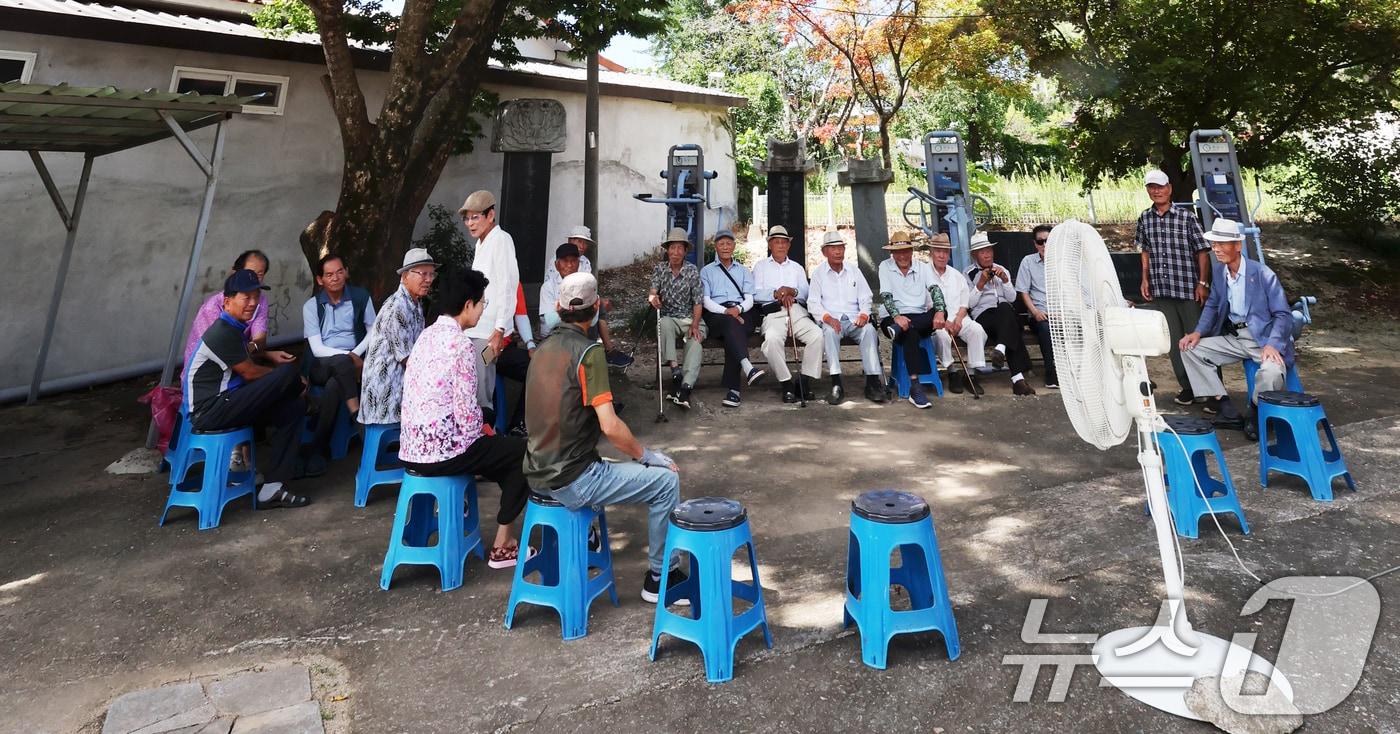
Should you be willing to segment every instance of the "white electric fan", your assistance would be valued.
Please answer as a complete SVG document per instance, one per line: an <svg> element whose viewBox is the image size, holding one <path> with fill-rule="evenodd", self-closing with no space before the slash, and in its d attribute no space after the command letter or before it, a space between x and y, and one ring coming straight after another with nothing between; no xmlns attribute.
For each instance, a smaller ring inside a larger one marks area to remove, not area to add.
<svg viewBox="0 0 1400 734"><path fill-rule="evenodd" d="M1153 310L1130 308L1124 300L1110 256L1100 235L1088 224L1069 220L1052 229L1046 252L1047 301L1051 339L1065 408L1079 437L1102 451L1121 444L1135 423L1138 439L1138 460L1142 468L1167 594L1155 626L1121 629L1101 636L1093 649L1094 662L1105 681L1144 703L1173 714L1199 720L1187 707L1183 698L1195 679L1206 676L1233 677L1249 669L1265 674L1291 700L1291 686L1267 661L1226 640L1192 631L1184 606L1183 577L1162 474L1163 463L1155 441L1155 432L1164 428L1151 391L1145 358L1169 353L1170 338L1165 316Z"/></svg>

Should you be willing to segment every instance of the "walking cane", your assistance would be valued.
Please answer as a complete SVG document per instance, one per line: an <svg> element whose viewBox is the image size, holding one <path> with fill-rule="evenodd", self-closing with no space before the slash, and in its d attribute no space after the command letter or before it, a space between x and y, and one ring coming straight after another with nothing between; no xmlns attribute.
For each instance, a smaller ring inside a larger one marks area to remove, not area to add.
<svg viewBox="0 0 1400 734"><path fill-rule="evenodd" d="M977 384L973 380L973 376L971 375L958 347L956 337L949 335L951 344L955 355L960 366L969 391L971 392L975 400L980 400Z"/></svg>
<svg viewBox="0 0 1400 734"><path fill-rule="evenodd" d="M800 407L806 408L805 395L805 387L803 383L806 376L800 372L800 362L791 313L791 305L786 306L788 336L792 346L794 355L794 363L799 368L796 373L795 383L799 398Z"/></svg>
<svg viewBox="0 0 1400 734"><path fill-rule="evenodd" d="M657 385L658 412L655 423L669 422L664 413L664 405L662 369L662 349L661 342L662 336L660 318L661 320L661 312L659 307L655 309L656 313L656 356L658 380Z"/></svg>

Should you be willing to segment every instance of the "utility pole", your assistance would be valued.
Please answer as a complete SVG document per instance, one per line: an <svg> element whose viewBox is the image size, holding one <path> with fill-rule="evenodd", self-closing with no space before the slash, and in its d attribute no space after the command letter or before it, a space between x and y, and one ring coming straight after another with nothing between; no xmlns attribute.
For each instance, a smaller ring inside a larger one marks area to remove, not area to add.
<svg viewBox="0 0 1400 734"><path fill-rule="evenodd" d="M598 155L599 107L599 52L590 50L587 57L586 99L585 112L584 187L584 198L583 207L584 223L591 231L595 240L593 259L594 263L601 263L596 241L601 240L598 228L598 197L599 159Z"/></svg>

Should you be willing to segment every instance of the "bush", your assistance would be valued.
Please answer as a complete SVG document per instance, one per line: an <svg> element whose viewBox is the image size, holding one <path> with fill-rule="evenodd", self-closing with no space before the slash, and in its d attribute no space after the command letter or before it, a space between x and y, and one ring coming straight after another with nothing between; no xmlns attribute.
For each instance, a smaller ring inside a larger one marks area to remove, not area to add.
<svg viewBox="0 0 1400 734"><path fill-rule="evenodd" d="M1346 123L1338 129L1316 134L1290 168L1283 169L1275 177L1274 191L1284 199L1280 209L1305 221L1324 223L1337 227L1363 243L1373 244L1384 229L1400 220L1400 135L1394 131L1395 116Z"/></svg>
<svg viewBox="0 0 1400 734"><path fill-rule="evenodd" d="M431 256L445 267L450 266L469 268L474 260L474 245L469 242L455 212L441 205L429 204L430 229L421 237L413 241L413 246L427 249Z"/></svg>

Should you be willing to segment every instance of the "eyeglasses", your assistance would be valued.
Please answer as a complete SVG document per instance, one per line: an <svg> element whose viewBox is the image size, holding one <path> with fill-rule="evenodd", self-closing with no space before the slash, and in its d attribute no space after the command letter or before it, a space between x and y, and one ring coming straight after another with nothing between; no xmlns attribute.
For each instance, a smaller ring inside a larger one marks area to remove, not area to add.
<svg viewBox="0 0 1400 734"><path fill-rule="evenodd" d="M436 271L409 270L408 273L416 275L423 280L428 281L434 280L436 277Z"/></svg>
<svg viewBox="0 0 1400 734"><path fill-rule="evenodd" d="M485 219L486 215L483 213L479 213L475 214L467 214L462 217L463 221L470 224Z"/></svg>

